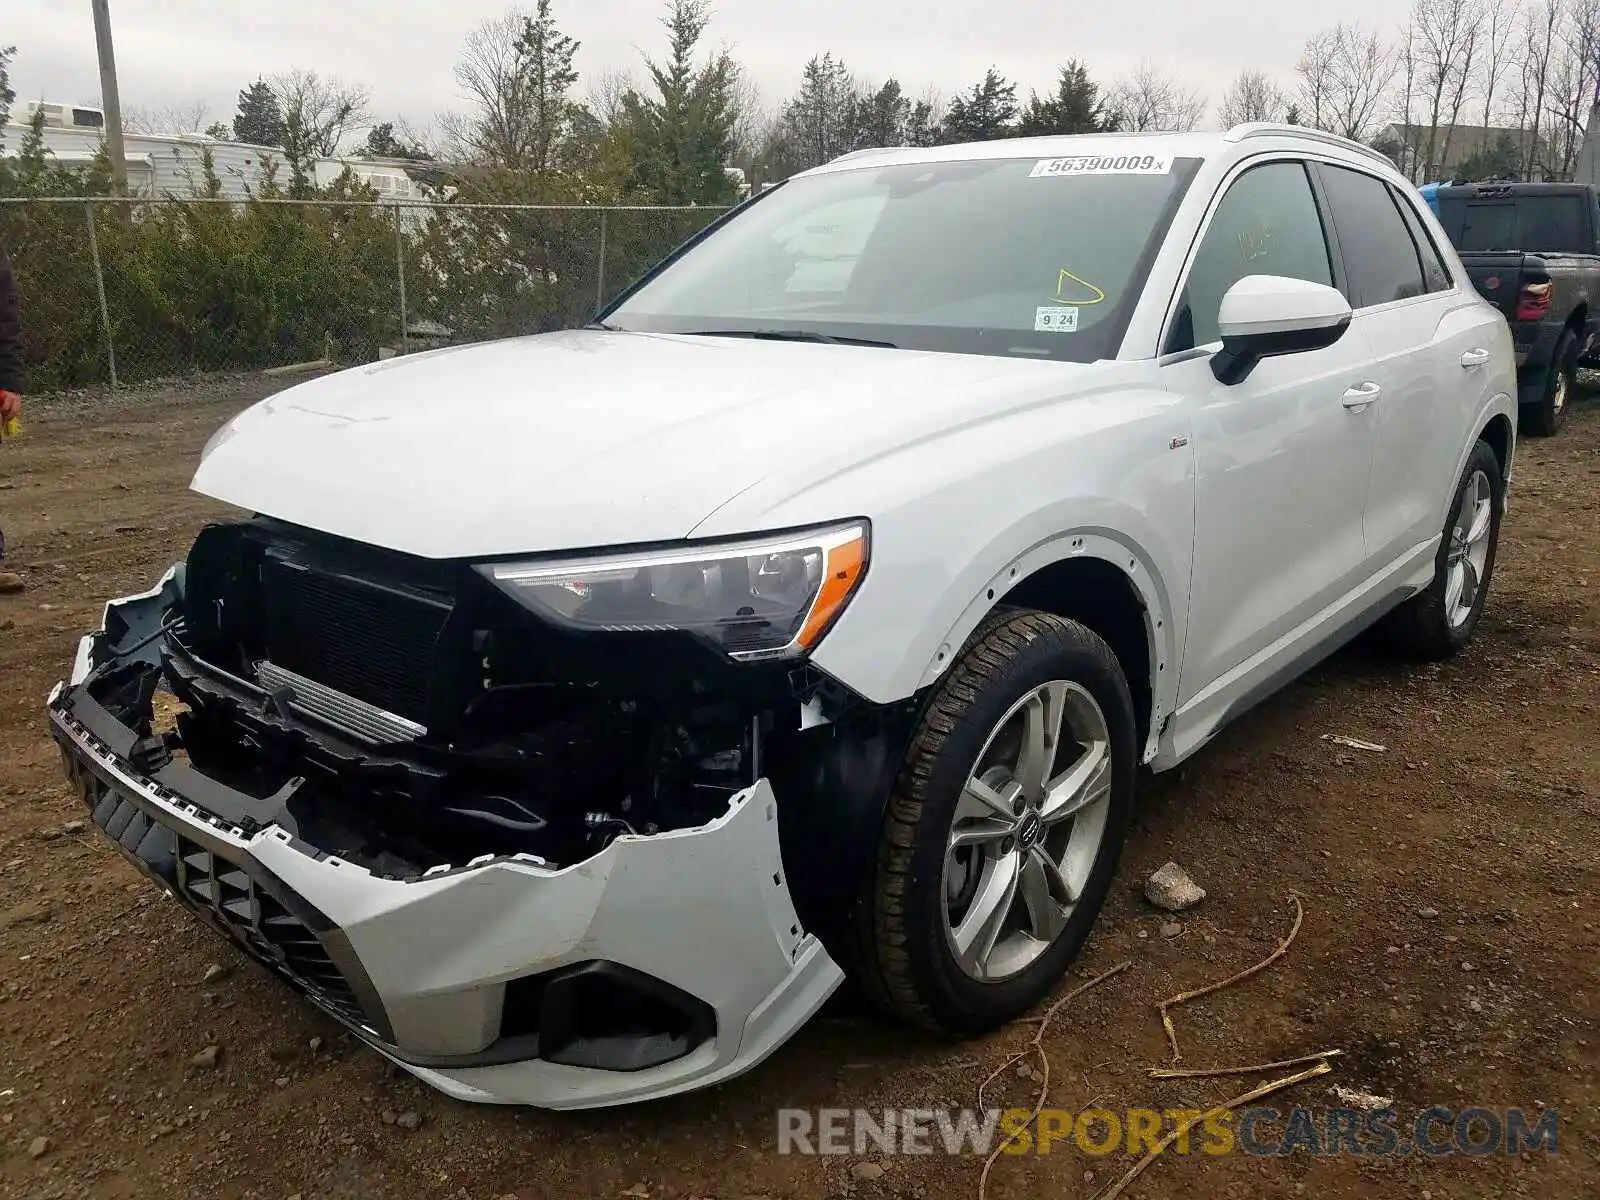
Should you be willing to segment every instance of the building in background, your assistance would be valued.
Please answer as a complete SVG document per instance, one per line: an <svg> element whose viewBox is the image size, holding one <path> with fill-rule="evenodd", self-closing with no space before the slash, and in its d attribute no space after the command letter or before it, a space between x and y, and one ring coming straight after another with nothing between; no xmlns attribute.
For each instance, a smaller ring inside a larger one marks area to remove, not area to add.
<svg viewBox="0 0 1600 1200"><path fill-rule="evenodd" d="M158 135L123 133L130 194L150 199L189 196L203 185L205 153L209 151L223 197L243 200L259 193L275 164L278 185L287 186L289 174L281 149L219 139L200 132ZM473 170L470 166L350 155L316 159L311 175L318 188L330 187L347 168L358 181L372 187L381 201L422 201L451 197L454 179ZM104 146L104 114L99 108L53 103L24 105L20 118L0 128L0 157L14 157L28 134L36 112L43 108L42 136L45 153L59 166L87 170ZM751 187L742 169L728 166L726 172L741 200L749 196Z"/></svg>
<svg viewBox="0 0 1600 1200"><path fill-rule="evenodd" d="M278 185L287 186L289 173L281 149L219 139L200 132L173 134L124 134L129 193L144 198L191 195L203 186L205 155L209 152L223 197L243 200L260 193L275 166ZM88 170L104 145L104 115L99 108L52 103L33 103L22 107L19 119L0 128L0 157L14 157L30 132L35 115L43 109L41 132L45 154L58 166ZM329 186L348 168L359 181L369 184L382 200L422 200L428 197L403 160L343 156L316 160L312 173L319 188Z"/></svg>

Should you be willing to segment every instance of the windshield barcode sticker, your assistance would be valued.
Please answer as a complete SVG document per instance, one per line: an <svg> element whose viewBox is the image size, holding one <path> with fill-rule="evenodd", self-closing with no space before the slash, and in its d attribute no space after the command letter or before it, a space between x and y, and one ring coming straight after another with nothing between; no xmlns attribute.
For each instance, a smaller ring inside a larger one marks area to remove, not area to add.
<svg viewBox="0 0 1600 1200"><path fill-rule="evenodd" d="M1040 160L1034 165L1029 177L1035 178L1095 174L1170 174L1174 159L1170 154L1124 155L1078 156Z"/></svg>
<svg viewBox="0 0 1600 1200"><path fill-rule="evenodd" d="M1037 308L1034 332L1060 333L1073 332L1078 331L1079 309L1074 306L1044 306Z"/></svg>

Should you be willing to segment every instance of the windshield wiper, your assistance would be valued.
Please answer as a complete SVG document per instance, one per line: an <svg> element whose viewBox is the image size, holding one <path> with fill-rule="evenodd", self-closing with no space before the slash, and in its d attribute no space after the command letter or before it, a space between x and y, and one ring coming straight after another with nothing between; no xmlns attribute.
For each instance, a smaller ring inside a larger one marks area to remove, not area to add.
<svg viewBox="0 0 1600 1200"><path fill-rule="evenodd" d="M807 330L758 329L753 330L695 330L686 332L686 336L743 337L761 340L813 342L835 345L849 345L896 349L894 342L833 335Z"/></svg>

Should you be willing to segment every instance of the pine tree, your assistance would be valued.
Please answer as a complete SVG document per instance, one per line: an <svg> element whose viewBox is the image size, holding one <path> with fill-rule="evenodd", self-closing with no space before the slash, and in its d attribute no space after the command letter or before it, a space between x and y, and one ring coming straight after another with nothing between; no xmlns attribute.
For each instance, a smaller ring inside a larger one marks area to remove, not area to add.
<svg viewBox="0 0 1600 1200"><path fill-rule="evenodd" d="M913 111L910 101L904 96L902 86L897 79L891 78L876 90L861 95L854 106L851 139L852 148L905 145L909 143L910 125Z"/></svg>
<svg viewBox="0 0 1600 1200"><path fill-rule="evenodd" d="M382 122L372 127L368 132L363 152L367 157L402 159L417 161L430 161L433 156L427 150L396 135L393 122Z"/></svg>
<svg viewBox="0 0 1600 1200"><path fill-rule="evenodd" d="M933 104L926 99L914 105L906 122L905 141L909 146L925 147L937 144L940 136L941 124L937 117Z"/></svg>
<svg viewBox="0 0 1600 1200"><path fill-rule="evenodd" d="M9 82L9 68L16 52L16 46L0 46L0 129L9 122L11 106L15 99L15 92Z"/></svg>
<svg viewBox="0 0 1600 1200"><path fill-rule="evenodd" d="M726 204L736 197L736 188L725 172L732 155L736 110L737 67L726 53L719 53L697 68L694 54L710 19L705 0L672 0L664 22L669 34L669 56L664 64L646 60L655 93L647 96L631 90L623 97L624 136L633 153L632 185L664 204Z"/></svg>
<svg viewBox="0 0 1600 1200"><path fill-rule="evenodd" d="M233 120L233 133L235 140L256 145L282 147L286 139L287 130L281 102L274 90L262 78L239 93L238 110Z"/></svg>
<svg viewBox="0 0 1600 1200"><path fill-rule="evenodd" d="M1116 124L1114 115L1108 114L1105 102L1083 63L1073 60L1060 70L1056 91L1044 100L1034 93L1018 124L1018 133L1023 136L1094 133L1112 131Z"/></svg>
<svg viewBox="0 0 1600 1200"><path fill-rule="evenodd" d="M824 163L851 148L855 109L852 81L843 62L836 60L829 52L811 60L804 69L801 90L785 109L784 123L797 155L806 167Z"/></svg>
<svg viewBox="0 0 1600 1200"><path fill-rule="evenodd" d="M551 169L559 159L560 144L570 128L572 109L568 96L579 76L573 65L580 43L559 30L551 13L551 0L539 0L534 15L526 19L516 48L527 83L527 117L530 129L530 168L542 171Z"/></svg>
<svg viewBox="0 0 1600 1200"><path fill-rule="evenodd" d="M1015 85L990 67L982 82L974 86L969 93L953 101L942 123L940 141L947 144L989 140L1014 136L1018 109Z"/></svg>

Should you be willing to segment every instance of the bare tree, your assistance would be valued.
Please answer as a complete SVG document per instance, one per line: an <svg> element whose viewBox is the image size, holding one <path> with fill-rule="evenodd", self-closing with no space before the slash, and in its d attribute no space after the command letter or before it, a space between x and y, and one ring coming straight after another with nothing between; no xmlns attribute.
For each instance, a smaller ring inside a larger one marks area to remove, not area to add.
<svg viewBox="0 0 1600 1200"><path fill-rule="evenodd" d="M1309 38L1296 65L1296 72L1299 78L1299 96L1302 113L1313 127L1325 130L1331 128L1332 121L1335 61L1338 56L1338 38L1336 30L1323 30Z"/></svg>
<svg viewBox="0 0 1600 1200"><path fill-rule="evenodd" d="M1523 178L1534 179L1546 176L1551 169L1545 154L1545 114L1550 87L1553 62L1557 52L1557 36L1563 14L1564 0L1544 0L1543 4L1525 13L1522 43L1519 113L1519 125L1526 133L1527 139L1522 169Z"/></svg>
<svg viewBox="0 0 1600 1200"><path fill-rule="evenodd" d="M1583 143L1586 123L1596 92L1596 75L1600 62L1600 0L1567 0L1556 6L1558 25L1553 42L1547 81L1545 112L1548 119L1551 169L1562 180L1571 178Z"/></svg>
<svg viewBox="0 0 1600 1200"><path fill-rule="evenodd" d="M1384 147L1384 151L1394 158L1399 169L1415 182L1424 182L1426 177L1421 174L1421 155L1418 132L1413 120L1417 73L1416 42L1414 24L1408 24L1400 41L1397 69L1402 77L1403 118L1401 128L1401 144L1397 147Z"/></svg>
<svg viewBox="0 0 1600 1200"><path fill-rule="evenodd" d="M538 134L530 117L532 83L523 67L519 43L528 13L513 7L501 15L486 21L469 34L454 75L474 110L468 115L447 117L441 122L459 157L499 166L525 162Z"/></svg>
<svg viewBox="0 0 1600 1200"><path fill-rule="evenodd" d="M1482 75L1484 126L1486 132L1494 125L1494 102L1502 81L1513 64L1510 48L1516 33L1516 17L1521 13L1516 0L1488 0L1485 11L1487 23L1483 33Z"/></svg>
<svg viewBox="0 0 1600 1200"><path fill-rule="evenodd" d="M1376 32L1364 31L1359 25L1342 23L1309 38L1298 63L1300 109L1315 127L1347 137L1364 141L1371 134L1401 62L1400 55Z"/></svg>
<svg viewBox="0 0 1600 1200"><path fill-rule="evenodd" d="M625 68L613 68L592 76L593 81L588 90L588 107L608 127L622 117L624 112L624 98L630 93L638 93L640 86L635 74Z"/></svg>
<svg viewBox="0 0 1600 1200"><path fill-rule="evenodd" d="M1225 128L1252 122L1282 121L1289 104L1288 95L1271 77L1259 70L1246 70L1236 77L1226 93L1218 110L1219 123Z"/></svg>
<svg viewBox="0 0 1600 1200"><path fill-rule="evenodd" d="M1117 116L1120 128L1133 132L1152 131L1188 132L1196 128L1204 117L1205 98L1158 67L1146 61L1113 88L1108 106Z"/></svg>
<svg viewBox="0 0 1600 1200"><path fill-rule="evenodd" d="M1407 52L1415 63L1414 87L1420 90L1421 117L1427 122L1426 135L1421 140L1424 178L1437 176L1450 160L1450 146L1468 86L1473 79L1480 24L1484 15L1479 0L1414 0Z"/></svg>
<svg viewBox="0 0 1600 1200"><path fill-rule="evenodd" d="M179 134L203 131L208 125L209 107L203 100L152 107L135 107L122 109L122 126L125 133L158 135Z"/></svg>
<svg viewBox="0 0 1600 1200"><path fill-rule="evenodd" d="M735 64L735 73L729 90L734 116L733 139L733 162L744 165L748 172L759 154L772 120L766 109L760 90L748 72Z"/></svg>
<svg viewBox="0 0 1600 1200"><path fill-rule="evenodd" d="M336 155L346 136L363 127L370 113L370 91L363 85L344 84L338 77L323 77L313 71L297 69L275 77L269 82L281 103L285 127L284 152L294 188L302 189L312 182L315 159Z"/></svg>

